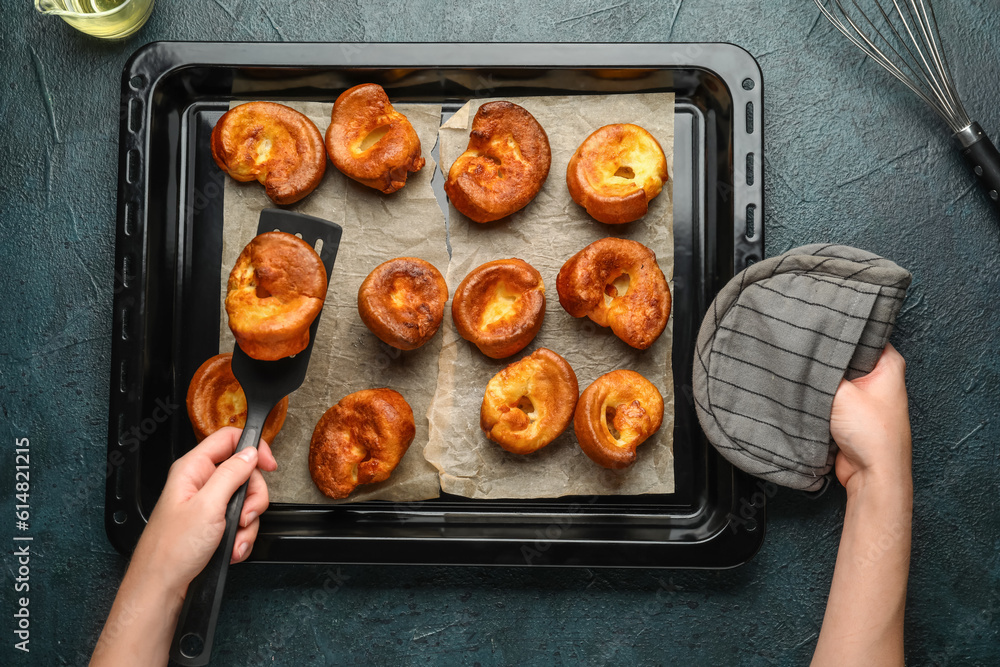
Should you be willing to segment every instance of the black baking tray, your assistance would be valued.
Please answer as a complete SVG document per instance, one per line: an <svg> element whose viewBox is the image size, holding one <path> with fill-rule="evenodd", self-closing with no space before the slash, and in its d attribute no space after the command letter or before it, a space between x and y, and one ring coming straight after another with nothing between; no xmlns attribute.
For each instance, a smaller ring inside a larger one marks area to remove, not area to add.
<svg viewBox="0 0 1000 667"><path fill-rule="evenodd" d="M675 494L487 501L448 496L414 503L374 501L334 506L275 504L263 516L251 560L277 562L314 562L616 566L725 568L747 562L763 542L765 523L764 495L753 480L724 461L706 441L696 419L690 386L694 344L700 322L714 295L735 273L763 256L763 198L762 73L756 61L743 49L729 44L374 44L158 42L139 48L124 68L122 84L113 334L105 529L119 552L131 552L162 488L170 464L195 443L184 405L187 384L201 361L218 352L223 174L213 163L208 142L212 126L233 99L311 100L332 102L346 88L365 81L382 84L394 102L441 102L447 116L472 97L670 92L676 93L674 164L675 263L673 369L676 395Z"/></svg>

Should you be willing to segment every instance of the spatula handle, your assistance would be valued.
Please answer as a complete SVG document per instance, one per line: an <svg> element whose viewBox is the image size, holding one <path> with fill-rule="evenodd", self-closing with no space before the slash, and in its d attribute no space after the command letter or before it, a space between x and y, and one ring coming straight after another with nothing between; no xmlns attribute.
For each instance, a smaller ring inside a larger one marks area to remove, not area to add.
<svg viewBox="0 0 1000 667"><path fill-rule="evenodd" d="M227 504L225 533L219 546L204 569L189 585L171 647L171 658L180 665L198 667L208 664L211 654L214 635L231 557L249 482L243 484ZM258 445L268 410L255 410L250 406L246 424L237 446L236 452Z"/></svg>

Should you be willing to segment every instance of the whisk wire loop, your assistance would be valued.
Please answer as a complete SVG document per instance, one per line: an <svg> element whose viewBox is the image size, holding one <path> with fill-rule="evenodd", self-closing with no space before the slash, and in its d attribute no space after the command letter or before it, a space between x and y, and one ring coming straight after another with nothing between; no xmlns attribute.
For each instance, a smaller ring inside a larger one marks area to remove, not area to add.
<svg viewBox="0 0 1000 667"><path fill-rule="evenodd" d="M882 0L870 0L867 4L873 5L877 12L870 9L866 11L857 0L828 0L814 0L822 14L846 37L869 57L898 79L927 104L957 133L968 127L971 123L953 83L954 78L942 46L936 18L930 0L891 0L891 7ZM882 23L878 23L872 17L881 17Z"/></svg>
<svg viewBox="0 0 1000 667"><path fill-rule="evenodd" d="M949 71L942 66L943 52L939 42L937 25L933 15L933 9L929 14L923 0L919 0L920 7L918 11L915 0L910 0L914 10L910 11L910 5L906 5L911 21L918 24L930 57L934 64L933 70L925 58L919 42L914 36L908 24L907 29L911 39L917 47L925 67L930 71L936 71L938 76L930 76L938 98L947 109L950 114L956 114L955 103L957 99L953 84L948 83L954 80ZM897 0L892 1L899 12L899 5ZM918 12L916 18L912 12Z"/></svg>

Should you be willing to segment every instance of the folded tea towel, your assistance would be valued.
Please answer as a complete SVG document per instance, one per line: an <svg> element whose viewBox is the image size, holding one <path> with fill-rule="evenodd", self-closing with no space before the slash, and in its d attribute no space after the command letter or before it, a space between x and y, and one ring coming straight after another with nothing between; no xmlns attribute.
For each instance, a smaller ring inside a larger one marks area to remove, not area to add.
<svg viewBox="0 0 1000 667"><path fill-rule="evenodd" d="M867 252L842 245L821 244L801 247L750 266L727 284L715 298L702 324L697 341L693 389L698 417L709 440L725 458L741 469L778 484L802 490L818 490L833 465L836 450L828 430L833 399L841 378L853 379L872 371L887 341L911 280L910 273L888 260Z"/></svg>

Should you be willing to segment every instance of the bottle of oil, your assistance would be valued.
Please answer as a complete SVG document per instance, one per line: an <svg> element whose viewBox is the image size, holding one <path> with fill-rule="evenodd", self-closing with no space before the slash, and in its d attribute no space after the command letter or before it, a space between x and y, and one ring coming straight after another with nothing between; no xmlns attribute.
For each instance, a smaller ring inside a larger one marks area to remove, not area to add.
<svg viewBox="0 0 1000 667"><path fill-rule="evenodd" d="M142 27L152 12L154 0L35 0L35 8L42 13L60 17L76 29L93 36L106 39L120 39L130 36Z"/></svg>

